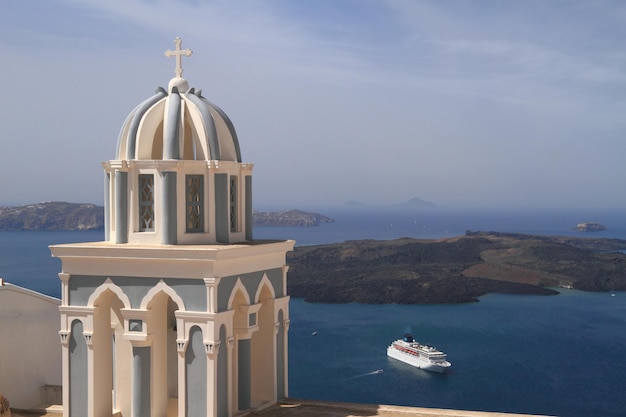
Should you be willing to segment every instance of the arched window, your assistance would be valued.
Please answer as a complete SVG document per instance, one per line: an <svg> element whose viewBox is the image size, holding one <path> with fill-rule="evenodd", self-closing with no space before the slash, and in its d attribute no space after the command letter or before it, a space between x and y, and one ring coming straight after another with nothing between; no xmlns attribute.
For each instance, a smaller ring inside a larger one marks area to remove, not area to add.
<svg viewBox="0 0 626 417"><path fill-rule="evenodd" d="M154 185L154 176L150 174L141 174L139 177L139 182L138 186L139 190L139 231L154 231Z"/></svg>
<svg viewBox="0 0 626 417"><path fill-rule="evenodd" d="M230 231L235 232L239 231L238 216L238 176L231 176L230 179L230 226Z"/></svg>
<svg viewBox="0 0 626 417"><path fill-rule="evenodd" d="M194 233L203 232L204 226L204 195L203 191L204 187L204 179L202 175L186 175L186 231L189 233Z"/></svg>

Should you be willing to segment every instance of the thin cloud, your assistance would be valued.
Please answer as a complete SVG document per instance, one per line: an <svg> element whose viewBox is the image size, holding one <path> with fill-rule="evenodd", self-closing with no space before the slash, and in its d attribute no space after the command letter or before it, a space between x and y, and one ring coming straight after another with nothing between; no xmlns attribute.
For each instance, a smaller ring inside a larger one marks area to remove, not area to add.
<svg viewBox="0 0 626 417"><path fill-rule="evenodd" d="M623 138L626 89L626 6L618 1L587 2L503 1L457 2L394 0L371 2L340 0L312 2L289 1L55 0L0 3L0 52L9 59L5 93L13 99L0 104L0 118L5 134L15 139L0 162L2 179L29 163L19 150L21 143L44 143L47 157L37 159L38 172L24 174L19 187L2 183L3 197L12 202L30 198L34 191L74 197L69 200L102 200L100 160L110 158L122 120L134 106L173 76L173 64L162 55L177 35L195 54L184 63L185 77L231 116L240 135L245 160L255 163L255 201L297 206L312 202L341 203L347 199L400 202L416 195L444 206L457 204L546 205L583 205L595 201L615 207L626 205L626 197L616 192L615 179L626 175L621 157L626 151ZM81 163L59 164L69 150L81 150ZM44 172L60 180L41 189L41 177Z"/></svg>

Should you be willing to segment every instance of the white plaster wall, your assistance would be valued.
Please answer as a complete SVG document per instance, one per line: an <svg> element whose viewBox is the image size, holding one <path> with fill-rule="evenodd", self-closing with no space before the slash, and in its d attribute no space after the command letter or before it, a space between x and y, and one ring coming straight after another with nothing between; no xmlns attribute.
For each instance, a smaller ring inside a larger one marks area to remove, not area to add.
<svg viewBox="0 0 626 417"><path fill-rule="evenodd" d="M58 307L62 301L19 287L6 283L0 286L0 391L9 401L12 408L28 409L41 404L39 388L44 385L62 385L61 345L58 333L60 329L60 316Z"/></svg>

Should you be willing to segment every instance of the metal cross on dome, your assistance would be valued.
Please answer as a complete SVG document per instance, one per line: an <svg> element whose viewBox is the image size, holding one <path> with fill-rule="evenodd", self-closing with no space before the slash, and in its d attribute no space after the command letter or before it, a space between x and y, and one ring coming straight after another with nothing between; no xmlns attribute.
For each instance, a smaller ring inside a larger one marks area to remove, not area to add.
<svg viewBox="0 0 626 417"><path fill-rule="evenodd" d="M174 41L176 48L174 51L170 50L165 51L165 56L169 58L169 57L176 56L176 64L175 73L177 77L182 77L183 70L182 67L182 55L189 57L193 53L191 49L181 50L182 40L180 37L176 37Z"/></svg>

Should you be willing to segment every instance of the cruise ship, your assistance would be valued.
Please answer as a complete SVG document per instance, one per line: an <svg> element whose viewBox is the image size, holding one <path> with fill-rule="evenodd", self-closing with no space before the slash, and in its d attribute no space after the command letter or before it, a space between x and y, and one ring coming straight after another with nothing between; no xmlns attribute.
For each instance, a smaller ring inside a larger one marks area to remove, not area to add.
<svg viewBox="0 0 626 417"><path fill-rule="evenodd" d="M412 335L407 333L404 337L393 342L387 349L387 355L392 358L396 359L421 369L440 373L444 373L452 365L447 360L447 355L434 347L420 344L413 339Z"/></svg>

